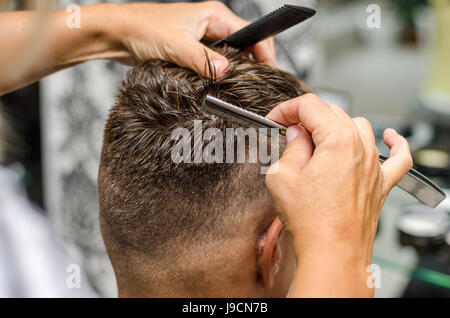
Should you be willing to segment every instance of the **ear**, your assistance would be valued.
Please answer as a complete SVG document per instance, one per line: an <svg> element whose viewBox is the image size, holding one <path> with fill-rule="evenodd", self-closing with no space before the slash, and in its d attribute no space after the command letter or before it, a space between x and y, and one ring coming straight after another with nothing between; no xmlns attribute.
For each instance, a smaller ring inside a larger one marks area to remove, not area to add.
<svg viewBox="0 0 450 318"><path fill-rule="evenodd" d="M258 270L262 277L263 286L267 288L271 287L273 283L274 277L278 270L279 269L280 253L279 239L283 226L281 222L277 216L267 230L262 236L259 240L258 245L259 249L258 260Z"/></svg>

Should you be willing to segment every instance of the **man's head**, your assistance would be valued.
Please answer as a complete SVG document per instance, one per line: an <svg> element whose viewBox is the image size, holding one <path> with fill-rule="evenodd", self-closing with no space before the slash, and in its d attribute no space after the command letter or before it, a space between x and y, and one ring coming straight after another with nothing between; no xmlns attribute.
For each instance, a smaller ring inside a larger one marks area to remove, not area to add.
<svg viewBox="0 0 450 318"><path fill-rule="evenodd" d="M201 111L201 107L207 93L265 116L277 104L302 94L306 90L295 77L254 61L238 51L231 49L220 49L231 63L225 77L213 80L207 80L188 70L159 60L152 60L136 67L130 72L120 91L106 123L98 181L99 187L100 220L103 237L115 271L121 296L283 296L287 293L294 268L290 239L275 216L275 211L257 163L174 163L170 153L175 142L171 137L175 128L186 128L192 133L195 120L201 120L203 130L214 127L224 131L237 125ZM248 144L247 152L255 151Z"/></svg>

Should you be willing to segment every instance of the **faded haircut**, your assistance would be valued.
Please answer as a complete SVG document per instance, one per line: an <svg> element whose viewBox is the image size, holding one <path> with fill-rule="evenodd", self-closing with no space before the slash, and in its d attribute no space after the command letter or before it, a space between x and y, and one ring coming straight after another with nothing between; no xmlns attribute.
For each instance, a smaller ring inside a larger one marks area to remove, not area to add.
<svg viewBox="0 0 450 318"><path fill-rule="evenodd" d="M132 254L143 255L153 263L179 257L184 249L207 249L209 242L219 243L242 236L250 238L274 219L274 212L264 182L264 175L259 173L258 164L218 163L174 163L170 155L175 141L171 139L172 131L178 127L193 131L194 120L202 120L203 130L214 127L224 132L227 127L238 127L237 125L204 112L201 108L207 93L264 116L277 104L303 94L307 90L296 77L253 60L238 50L227 48L216 49L231 62L224 78L205 79L190 70L156 59L144 63L132 69L123 83L106 121L98 182L98 189L102 235L115 268Z"/></svg>

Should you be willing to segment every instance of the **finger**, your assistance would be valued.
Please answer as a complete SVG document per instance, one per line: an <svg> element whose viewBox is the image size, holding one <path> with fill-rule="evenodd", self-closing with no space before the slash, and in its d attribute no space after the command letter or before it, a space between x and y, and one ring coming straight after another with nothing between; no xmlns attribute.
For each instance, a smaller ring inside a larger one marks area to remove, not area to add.
<svg viewBox="0 0 450 318"><path fill-rule="evenodd" d="M264 40L263 42L267 42L272 55L275 57L276 57L276 55L275 40L273 36L271 37L270 37Z"/></svg>
<svg viewBox="0 0 450 318"><path fill-rule="evenodd" d="M357 127L364 138L370 142L370 143L375 144L375 138L372 127L370 123L366 118L360 117L355 117L357 118L353 118L353 121Z"/></svg>
<svg viewBox="0 0 450 318"><path fill-rule="evenodd" d="M206 4L202 3L203 8L205 8L205 12L207 16L207 22L208 24L204 36L211 40L215 41L224 38L249 24L250 22L241 18L233 13L231 10L222 3L217 1Z"/></svg>
<svg viewBox="0 0 450 318"><path fill-rule="evenodd" d="M332 129L336 129L341 125L337 123L340 121L338 116L333 112L327 104L314 94L309 93L284 102L274 108L266 117L285 126L301 123L311 134L317 129L321 127Z"/></svg>
<svg viewBox="0 0 450 318"><path fill-rule="evenodd" d="M167 60L195 71L203 77L210 77L210 75L219 76L225 72L229 64L228 60L220 54L210 49L192 37L187 37L184 34L181 39L177 41L172 41L173 48L170 50L178 53L176 54L166 54ZM212 71L211 75L208 65L208 58L211 63Z"/></svg>
<svg viewBox="0 0 450 318"><path fill-rule="evenodd" d="M386 184L389 190L398 183L403 176L412 168L412 159L408 143L405 138L400 135L393 129L385 129L383 136L385 143L390 149L390 157L382 165L382 171L386 181Z"/></svg>
<svg viewBox="0 0 450 318"><path fill-rule="evenodd" d="M370 122L365 118L361 117L357 117L352 119L342 108L337 105L333 104L329 104L330 109L343 120L346 122L351 123L356 126L359 132L360 136L369 142L373 144L375 144L375 137Z"/></svg>
<svg viewBox="0 0 450 318"><path fill-rule="evenodd" d="M275 41L274 37L270 37L268 40L272 51L273 52L273 56L277 57L276 56L276 52Z"/></svg>
<svg viewBox="0 0 450 318"><path fill-rule="evenodd" d="M210 40L215 41L224 38L249 24L250 22L241 18L233 13L230 9L220 2L208 3L206 11L208 23L204 36ZM273 39L270 38L256 44L250 49L256 59L257 60L267 64L272 67L276 67L275 49Z"/></svg>
<svg viewBox="0 0 450 318"><path fill-rule="evenodd" d="M302 127L297 125L293 125L288 128L286 134L287 145L283 154L278 163L282 165L300 170L305 166L310 159L313 153L312 146L312 141L310 136L306 129Z"/></svg>
<svg viewBox="0 0 450 318"><path fill-rule="evenodd" d="M256 60L265 63L273 68L277 68L276 58L275 56L275 52L271 45L271 41L273 44L273 39L270 39L257 43L251 48L251 52L252 52Z"/></svg>
<svg viewBox="0 0 450 318"><path fill-rule="evenodd" d="M329 104L330 109L338 116L345 121L349 123L350 123L351 119L351 118L342 108L337 105L333 104Z"/></svg>

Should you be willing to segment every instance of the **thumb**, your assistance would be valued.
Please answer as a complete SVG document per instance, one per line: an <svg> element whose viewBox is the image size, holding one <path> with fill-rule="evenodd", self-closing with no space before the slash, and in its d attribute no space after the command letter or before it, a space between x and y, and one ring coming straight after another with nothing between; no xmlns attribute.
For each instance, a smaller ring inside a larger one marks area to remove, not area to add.
<svg viewBox="0 0 450 318"><path fill-rule="evenodd" d="M171 61L179 65L190 69L196 72L200 75L204 77L219 76L225 72L229 64L228 60L220 54L212 50L193 38L189 38L187 41L185 36L182 41L177 41L176 54L172 54L172 56L167 56ZM208 66L208 58L211 64L211 71Z"/></svg>
<svg viewBox="0 0 450 318"><path fill-rule="evenodd" d="M382 165L382 170L389 190L396 185L405 174L411 169L413 164L409 147L407 140L392 129L386 129L384 132L383 137L386 144L390 149L390 156Z"/></svg>
<svg viewBox="0 0 450 318"><path fill-rule="evenodd" d="M305 128L301 126L297 125L293 125L288 128L286 132L286 138L287 144L284 152L279 162L282 165L298 170L302 169L307 163L310 159L312 155L312 142L311 137Z"/></svg>

